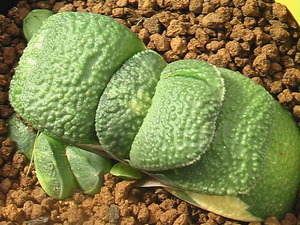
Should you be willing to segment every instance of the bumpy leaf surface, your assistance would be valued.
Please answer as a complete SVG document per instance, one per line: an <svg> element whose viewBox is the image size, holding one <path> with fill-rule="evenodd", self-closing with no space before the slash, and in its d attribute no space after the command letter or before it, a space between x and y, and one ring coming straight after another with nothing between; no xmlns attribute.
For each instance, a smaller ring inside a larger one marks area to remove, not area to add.
<svg viewBox="0 0 300 225"><path fill-rule="evenodd" d="M265 155L268 148L269 142L270 127L272 126L274 118L272 110L275 106L275 102L269 94L260 86L240 74L225 69L219 68L224 81L226 90L223 104L218 117L216 125L216 131L208 151L203 154L200 160L189 166L160 173L160 178L171 185L186 190L208 194L219 195L234 195L247 192L257 184L260 175L264 166Z"/></svg>
<svg viewBox="0 0 300 225"><path fill-rule="evenodd" d="M104 91L100 99L96 115L96 127L97 135L101 144L105 147L106 151L118 158L128 158L129 152L134 138L137 133L150 106L160 74L167 64L160 55L151 50L147 50L138 53L125 62L121 68L114 74Z"/></svg>
<svg viewBox="0 0 300 225"><path fill-rule="evenodd" d="M199 160L200 156L208 149L215 132L215 123L223 101L224 89L223 80L219 73L214 66L198 60L192 60L188 61L178 61L168 65L164 71L161 79L158 83L154 97L150 108L139 131L134 140L130 154L131 164L135 167L145 170L150 171L171 169L185 166Z"/></svg>
<svg viewBox="0 0 300 225"><path fill-rule="evenodd" d="M257 182L257 186L245 194L238 196L250 206L249 211L262 218L265 218L271 215L275 215L279 218L284 217L286 212L291 212L296 194L299 187L300 175L300 146L299 129L294 121L292 115L277 102L275 102L275 106L271 109L274 116L274 123L269 127L270 135L268 140L269 144L265 154L265 163Z"/></svg>
<svg viewBox="0 0 300 225"><path fill-rule="evenodd" d="M78 143L95 143L97 140L95 132L95 115L99 99L106 85L111 77L121 66L125 61L137 52L144 50L144 44L129 29L110 18L101 15L89 13L82 13L64 12L52 16L46 20L38 32L30 41L21 59L11 84L10 100L14 108L24 118L36 128L46 132L52 136Z"/></svg>

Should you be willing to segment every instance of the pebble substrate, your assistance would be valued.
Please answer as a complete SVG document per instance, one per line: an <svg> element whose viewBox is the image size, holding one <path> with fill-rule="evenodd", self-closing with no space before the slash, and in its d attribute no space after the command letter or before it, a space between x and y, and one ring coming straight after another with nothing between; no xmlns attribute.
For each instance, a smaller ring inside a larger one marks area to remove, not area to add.
<svg viewBox="0 0 300 225"><path fill-rule="evenodd" d="M153 49L161 54L168 63L180 59L202 59L218 66L224 67L239 71L262 86L294 114L295 120L300 124L300 95L299 91L300 79L300 34L298 25L291 17L285 6L266 0L109 0L65 1L53 0L43 1L30 0L22 1L8 12L7 16L0 15L0 139L1 146L0 155L0 225L11 224L120 224L128 225L139 224L181 225L194 224L216 225L221 224L232 225L242 224L194 207L168 194L162 189L149 188L145 189L134 187L135 181L123 181L109 174L105 175L105 184L97 195L90 196L77 192L67 201L57 201L47 196L39 185L35 175L34 168L30 167L24 156L20 153L15 151L15 144L12 140L4 138L8 130L5 121L13 112L8 102L8 91L10 80L18 60L26 46L26 42L22 34L22 21L30 10L37 8L49 9L55 12L70 11L77 11L99 13L113 17L118 21L127 26L143 40L149 49ZM263 223L269 225L295 225L300 223L298 203L293 214L289 212L284 219L280 220L274 217L269 218ZM258 225L262 223L251 223L251 225Z"/></svg>

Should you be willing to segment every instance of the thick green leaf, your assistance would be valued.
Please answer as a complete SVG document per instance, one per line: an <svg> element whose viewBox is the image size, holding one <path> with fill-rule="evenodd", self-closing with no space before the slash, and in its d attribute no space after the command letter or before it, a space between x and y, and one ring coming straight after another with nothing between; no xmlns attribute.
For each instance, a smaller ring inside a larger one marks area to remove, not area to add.
<svg viewBox="0 0 300 225"><path fill-rule="evenodd" d="M98 102L102 93L111 77L123 64L129 58L136 53L145 49L144 43L138 39L136 35L127 28L109 17L97 14L78 12L62 12L49 17L29 42L21 58L17 69L10 86L10 101L15 110L27 121L37 129L55 137L71 142L87 144L96 144L98 141L95 130L95 116Z"/></svg>
<svg viewBox="0 0 300 225"><path fill-rule="evenodd" d="M224 93L224 87L223 80L218 71L215 67L202 61L196 60L183 60L169 64L163 72L161 79L158 83L151 105L140 129L134 140L130 154L131 166L148 171L155 171L171 169L183 167L192 164L200 159L201 154L207 151L215 132L215 124L222 104Z"/></svg>
<svg viewBox="0 0 300 225"><path fill-rule="evenodd" d="M208 151L203 154L200 160L189 166L161 173L164 180L172 186L178 187L185 190L213 195L234 195L247 192L254 187L260 180L260 175L265 165L265 158L269 143L270 128L274 122L273 108L276 107L275 100L260 86L238 73L224 69L219 69L224 80L226 90L223 105L217 120L214 138Z"/></svg>
<svg viewBox="0 0 300 225"><path fill-rule="evenodd" d="M125 62L121 68L115 73L105 89L100 99L96 115L96 131L100 142L110 154L118 158L128 158L132 143L134 138L137 133L150 106L154 92L162 70L165 68L166 64L162 57L153 51L147 50L138 53Z"/></svg>
<svg viewBox="0 0 300 225"><path fill-rule="evenodd" d="M291 114L277 102L271 112L274 117L274 122L269 128L270 132L268 149L267 147L263 170L258 180L256 187L249 192L239 197L250 206L249 211L255 215L264 218L273 215L281 218L288 212L292 211L294 204L295 196L297 196L297 191L299 187L300 177L300 132Z"/></svg>

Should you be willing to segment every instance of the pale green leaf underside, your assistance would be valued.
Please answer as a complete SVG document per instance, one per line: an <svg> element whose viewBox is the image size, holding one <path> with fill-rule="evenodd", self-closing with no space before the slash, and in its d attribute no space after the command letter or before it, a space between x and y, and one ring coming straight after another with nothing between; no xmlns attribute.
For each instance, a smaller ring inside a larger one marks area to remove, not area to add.
<svg viewBox="0 0 300 225"><path fill-rule="evenodd" d="M100 99L96 115L96 127L97 135L101 144L110 154L118 158L128 158L129 153L133 140L141 125L150 105L158 81L162 70L165 68L166 64L162 57L153 51L147 50L138 53L125 62L121 68L115 73L110 81L107 85Z"/></svg>
<svg viewBox="0 0 300 225"><path fill-rule="evenodd" d="M18 67L11 84L10 100L14 108L24 118L37 129L44 131L52 136L78 143L95 143L97 139L95 129L95 114L99 99L106 85L111 77L125 61L137 52L144 50L144 44L129 29L110 18L100 15L91 13L65 12L56 14L47 19L37 33L30 41L22 56Z"/></svg>
<svg viewBox="0 0 300 225"><path fill-rule="evenodd" d="M264 167L264 159L265 153L268 147L269 130L273 122L272 109L277 106L272 98L263 88L240 74L224 69L219 68L221 74L224 79L226 91L223 104L217 121L215 134L210 147L202 156L200 160L191 165L186 167L159 173L159 179L181 189L213 195L234 195L247 192L259 182L260 173Z"/></svg>
<svg viewBox="0 0 300 225"><path fill-rule="evenodd" d="M179 61L169 64L163 72L162 78L158 83L151 105L140 129L134 140L130 154L130 158L132 166L148 171L164 170L182 167L197 161L200 157L208 148L215 132L215 122L221 107L223 98L224 90L223 80L217 70L211 65L201 61L195 60L189 61Z"/></svg>
<svg viewBox="0 0 300 225"><path fill-rule="evenodd" d="M225 196L212 195L208 195L192 192L177 190L176 189L166 188L168 191L177 197L186 201L193 205L201 208L206 210L231 219L250 222L257 221L262 221L262 218L252 214L249 210L249 206L238 197L234 196L230 196L224 195Z"/></svg>

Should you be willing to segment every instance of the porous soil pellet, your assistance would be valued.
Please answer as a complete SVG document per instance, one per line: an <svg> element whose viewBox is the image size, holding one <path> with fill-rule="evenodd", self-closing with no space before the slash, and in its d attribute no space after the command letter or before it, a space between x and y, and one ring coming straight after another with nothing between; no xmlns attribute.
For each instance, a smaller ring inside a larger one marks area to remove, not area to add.
<svg viewBox="0 0 300 225"><path fill-rule="evenodd" d="M201 59L216 65L238 71L265 88L276 99L292 112L296 121L300 126L300 95L299 91L300 79L300 34L298 25L291 17L286 7L279 3L274 3L270 0L107 0L49 0L45 1L31 0L21 0L16 7L9 10L6 16L0 15L0 179L0 225L23 224L100 224L137 225L141 224L176 225L186 225L195 224L216 225L220 224L231 225L245 224L238 221L229 220L215 214L195 207L172 196L162 188L138 188L135 181L124 181L109 174L104 175L105 184L94 197L77 191L67 201L57 201L47 196L38 183L34 169L34 164L30 164L21 153L15 151L15 142L5 137L8 130L5 120L14 112L8 101L9 84L18 61L27 43L22 33L22 21L31 10L36 8L49 9L54 12L73 11L99 13L112 17L128 27L142 39L148 48L157 51L168 62L183 59ZM297 216L300 212L300 200L295 205L294 214L288 213L282 220L271 216L264 223L271 224L295 225L300 222ZM263 223L251 223L249 225L259 225Z"/></svg>

